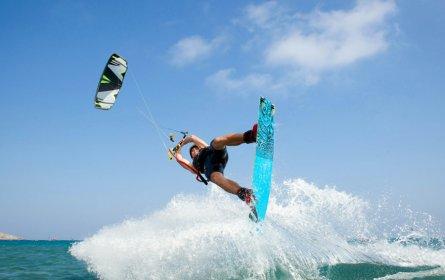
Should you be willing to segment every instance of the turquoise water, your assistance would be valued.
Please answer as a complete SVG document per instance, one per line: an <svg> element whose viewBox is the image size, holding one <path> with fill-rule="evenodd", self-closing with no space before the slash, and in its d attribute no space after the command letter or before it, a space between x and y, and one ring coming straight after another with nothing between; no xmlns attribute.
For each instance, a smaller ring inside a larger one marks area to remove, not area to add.
<svg viewBox="0 0 445 280"><path fill-rule="evenodd" d="M92 279L96 279L93 275L88 272L86 266L83 262L77 260L68 253L68 249L73 243L73 241L32 241L22 240L20 241L0 241L0 279Z"/></svg>
<svg viewBox="0 0 445 280"><path fill-rule="evenodd" d="M25 241L0 241L0 279L97 279L95 276L87 271L86 264L77 260L69 254L68 250L74 241ZM359 263L357 264L339 264L331 266L321 266L318 268L319 276L314 278L308 276L308 279L354 280L359 279L374 279L399 273L399 278L387 278L390 279L425 279L434 280L445 279L445 276L438 266L418 266L411 267L395 266L372 263ZM276 267L266 275L266 279L293 279L292 275L283 267ZM249 274L245 274L230 279L242 279L249 278ZM148 273L147 276L140 279L152 279ZM139 279L136 277L128 277L128 279ZM226 279L222 274L220 279Z"/></svg>

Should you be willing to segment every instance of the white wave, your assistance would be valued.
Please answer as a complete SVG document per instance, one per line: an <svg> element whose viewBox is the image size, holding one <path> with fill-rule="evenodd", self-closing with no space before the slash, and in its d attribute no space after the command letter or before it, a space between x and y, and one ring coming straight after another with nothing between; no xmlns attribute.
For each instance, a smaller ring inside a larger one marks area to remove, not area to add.
<svg viewBox="0 0 445 280"><path fill-rule="evenodd" d="M301 179L285 181L282 185L274 185L266 221L258 226L247 219L249 210L242 202L213 185L204 196L186 195L179 195L173 198L165 208L144 218L128 220L116 225L105 227L93 236L73 245L70 249L71 254L77 258L86 262L89 269L103 279L271 279L279 278L312 279L320 278L317 267L342 263L377 262L400 265L440 265L445 267L445 250L435 250L413 246L404 246L396 242L390 243L378 237L378 225L372 213L374 209L370 203L358 197L328 187L320 188ZM364 242L349 242L353 240Z"/></svg>

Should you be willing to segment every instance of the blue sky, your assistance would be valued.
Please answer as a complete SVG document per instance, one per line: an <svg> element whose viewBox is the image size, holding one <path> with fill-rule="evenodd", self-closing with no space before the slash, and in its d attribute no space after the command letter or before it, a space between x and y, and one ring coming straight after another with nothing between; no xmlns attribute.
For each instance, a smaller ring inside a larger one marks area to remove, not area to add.
<svg viewBox="0 0 445 280"><path fill-rule="evenodd" d="M203 186L195 183L192 177L167 160L153 129L138 112L143 106L132 78L128 75L115 108L105 112L94 109L93 98L99 76L109 55L116 51L128 60L129 70L135 75L158 121L167 126L188 130L207 140L224 133L247 130L255 120L257 100L260 95L269 96L277 106L277 137L274 178L277 182L291 178L303 178L320 186L328 185L367 198L376 198L388 193L395 202L401 200L415 210L429 212L445 225L443 202L445 182L444 78L445 20L442 14L445 4L440 1L284 1L275 2L211 1L105 1L0 1L0 60L3 67L0 112L0 230L28 238L82 238L95 232L102 226L147 214L162 207L177 193L196 193L204 191ZM254 150L252 145L231 150L227 174L245 186L250 182Z"/></svg>

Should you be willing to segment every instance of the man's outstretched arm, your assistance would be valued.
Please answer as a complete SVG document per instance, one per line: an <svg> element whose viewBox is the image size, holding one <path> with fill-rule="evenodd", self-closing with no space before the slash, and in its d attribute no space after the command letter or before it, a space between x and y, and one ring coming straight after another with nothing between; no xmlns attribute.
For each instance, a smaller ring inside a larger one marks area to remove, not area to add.
<svg viewBox="0 0 445 280"><path fill-rule="evenodd" d="M208 145L205 141L195 135L190 135L186 137L180 142L181 147L182 146L183 146L193 142L199 149L207 147Z"/></svg>

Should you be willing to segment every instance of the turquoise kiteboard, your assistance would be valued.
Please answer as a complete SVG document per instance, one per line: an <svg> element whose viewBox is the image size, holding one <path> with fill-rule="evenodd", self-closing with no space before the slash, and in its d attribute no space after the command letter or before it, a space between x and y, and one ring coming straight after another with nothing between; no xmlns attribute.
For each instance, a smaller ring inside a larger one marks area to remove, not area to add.
<svg viewBox="0 0 445 280"><path fill-rule="evenodd" d="M252 182L253 190L256 200L255 204L256 216L256 221L262 221L265 219L271 186L274 148L274 119L275 107L268 99L261 97L259 107L258 124L257 137L256 152Z"/></svg>

